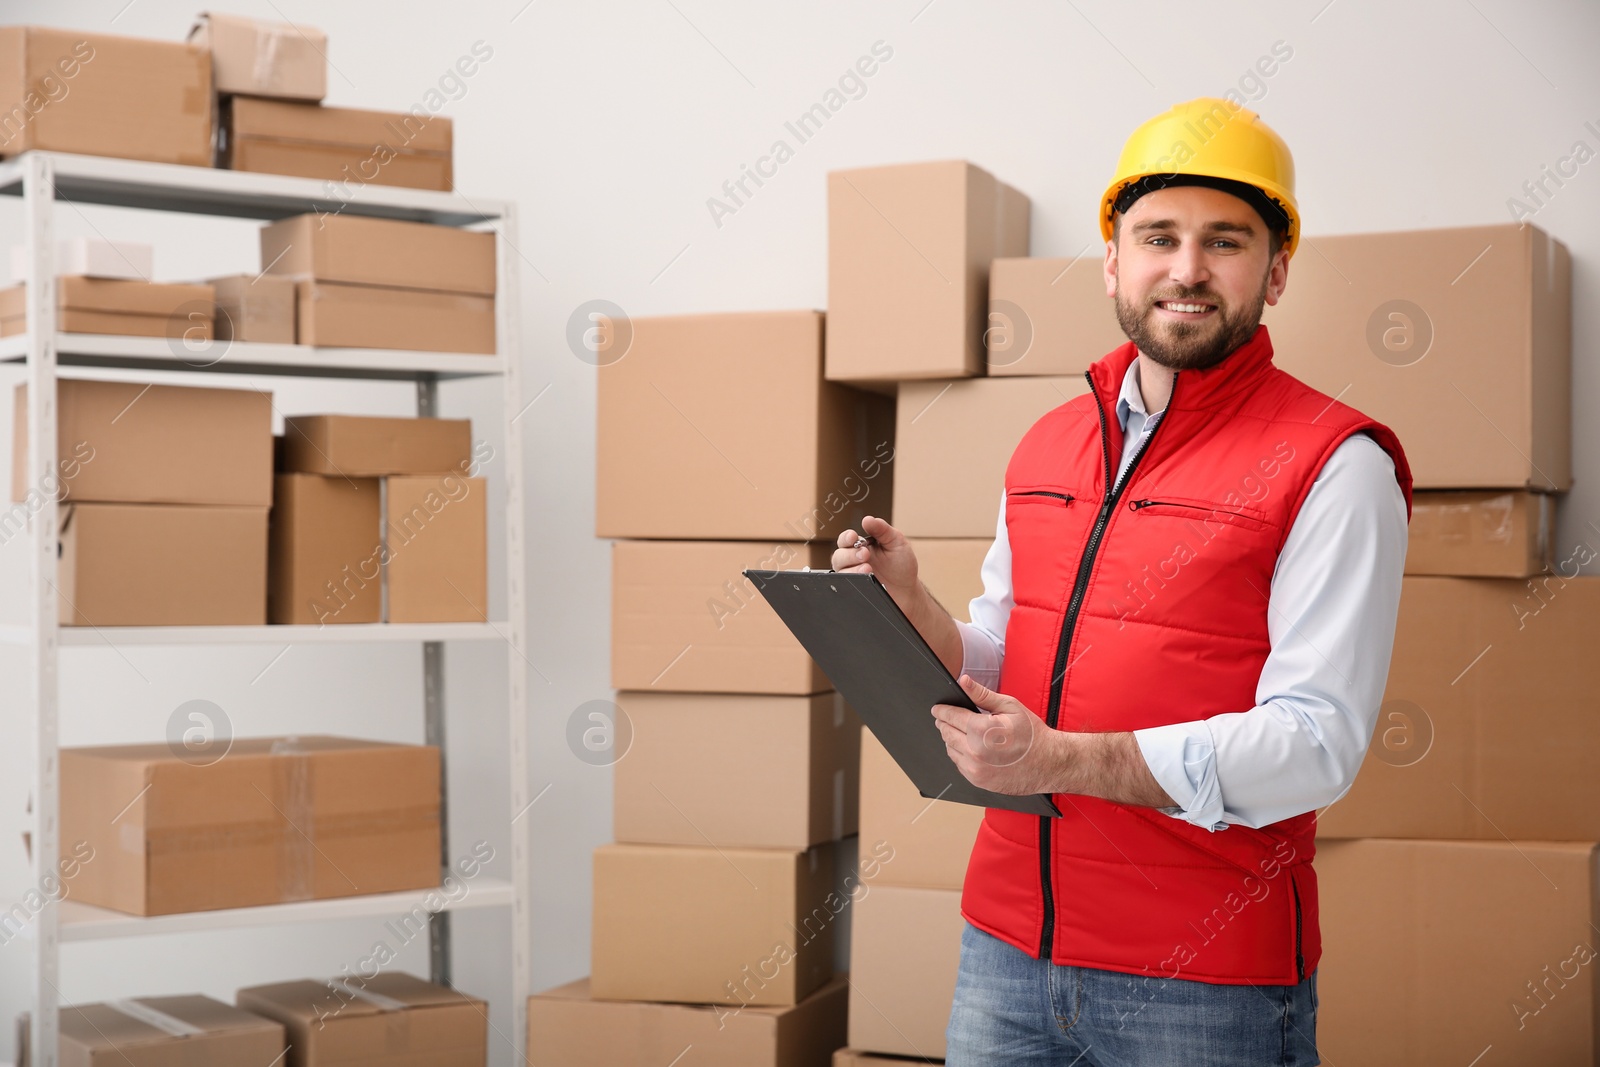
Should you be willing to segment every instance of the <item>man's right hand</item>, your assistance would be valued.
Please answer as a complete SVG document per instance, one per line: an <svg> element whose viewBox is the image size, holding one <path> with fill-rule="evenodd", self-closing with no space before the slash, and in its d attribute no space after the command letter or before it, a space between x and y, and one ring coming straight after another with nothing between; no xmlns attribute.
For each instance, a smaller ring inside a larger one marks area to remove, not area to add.
<svg viewBox="0 0 1600 1067"><path fill-rule="evenodd" d="M919 590L918 565L909 539L883 519L869 515L862 518L863 533L875 538L877 543L857 549L852 547L860 535L852 529L841 532L831 559L831 569L836 571L870 573L875 575L904 610L909 608Z"/></svg>

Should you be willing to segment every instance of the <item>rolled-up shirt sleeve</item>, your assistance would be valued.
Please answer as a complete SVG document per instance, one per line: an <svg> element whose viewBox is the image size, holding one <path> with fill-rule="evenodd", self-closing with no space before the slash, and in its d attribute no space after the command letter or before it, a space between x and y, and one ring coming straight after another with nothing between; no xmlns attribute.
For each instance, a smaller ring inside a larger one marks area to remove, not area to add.
<svg viewBox="0 0 1600 1067"><path fill-rule="evenodd" d="M1003 659L1006 627L1013 604L1011 577L1011 558L1005 520L1005 494L1002 490L996 537L987 552L981 568L984 592L969 602L968 613L971 623L955 619L963 648L962 671L987 688L997 689Z"/></svg>
<svg viewBox="0 0 1600 1067"><path fill-rule="evenodd" d="M1281 551L1268 596L1269 652L1258 683L1255 708L1134 732L1152 774L1177 805L1160 811L1214 831L1232 824L1260 827L1326 806L1347 793L1362 762L1376 723L1392 652L1407 539L1407 511L1390 456L1370 437L1357 433L1341 444L1327 460L1300 510Z"/></svg>

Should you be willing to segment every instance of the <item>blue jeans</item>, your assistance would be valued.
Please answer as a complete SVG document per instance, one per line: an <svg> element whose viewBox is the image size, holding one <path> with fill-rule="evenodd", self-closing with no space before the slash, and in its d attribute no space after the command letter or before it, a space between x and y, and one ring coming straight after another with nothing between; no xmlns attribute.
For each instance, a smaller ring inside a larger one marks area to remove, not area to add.
<svg viewBox="0 0 1600 1067"><path fill-rule="evenodd" d="M958 976L947 1034L946 1067L1210 1067L1299 1067L1321 1063L1315 1043L1316 974L1293 986L1220 985L1178 978L1145 977L1038 960L968 923L963 930Z"/></svg>

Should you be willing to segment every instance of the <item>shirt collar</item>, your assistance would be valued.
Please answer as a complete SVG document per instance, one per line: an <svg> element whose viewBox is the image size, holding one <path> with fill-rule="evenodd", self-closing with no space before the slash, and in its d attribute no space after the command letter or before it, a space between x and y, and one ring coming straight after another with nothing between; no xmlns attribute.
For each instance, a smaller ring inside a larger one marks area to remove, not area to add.
<svg viewBox="0 0 1600 1067"><path fill-rule="evenodd" d="M1148 416L1140 390L1137 358L1129 366L1124 376L1120 392L1116 404L1116 415L1122 430L1126 433L1130 413L1135 412L1143 416Z"/></svg>

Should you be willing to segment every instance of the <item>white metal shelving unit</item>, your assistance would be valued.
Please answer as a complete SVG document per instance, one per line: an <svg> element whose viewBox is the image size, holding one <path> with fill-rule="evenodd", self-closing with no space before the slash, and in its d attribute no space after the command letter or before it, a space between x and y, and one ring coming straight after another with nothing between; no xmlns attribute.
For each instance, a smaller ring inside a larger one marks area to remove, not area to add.
<svg viewBox="0 0 1600 1067"><path fill-rule="evenodd" d="M482 623L308 626L62 628L57 612L57 502L48 495L32 518L29 619L25 625L0 628L0 642L27 648L32 767L32 860L35 877L55 870L60 854L58 815L59 661L62 648L116 645L317 644L408 641L422 644L425 740L444 749L443 641L504 641L507 649L511 879L478 878L471 893L430 918L430 964L434 980L450 981L449 913L462 908L510 907L515 1062L525 1060L526 1004L531 979L529 843L514 820L528 806L522 452L520 443L518 284L515 205L497 201L470 201L456 194L365 185L349 198L315 180L34 151L0 164L0 194L23 198L28 251L27 332L0 340L0 362L23 363L27 372L29 481L38 484L57 467L55 384L59 366L415 381L418 415L435 414L438 380L492 375L503 385L505 548L505 621ZM503 233L497 244L497 353L482 355L237 343L178 349L164 339L69 334L56 332L53 211L58 200L183 213L269 220L316 211L490 228ZM67 900L48 903L32 925L32 1062L38 1067L58 1067L60 945L64 942L408 914L425 894L412 892L146 918L125 915ZM442 868L448 865L448 788L441 801Z"/></svg>

